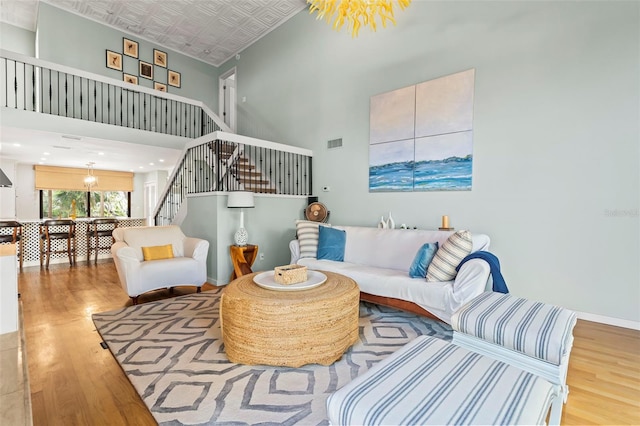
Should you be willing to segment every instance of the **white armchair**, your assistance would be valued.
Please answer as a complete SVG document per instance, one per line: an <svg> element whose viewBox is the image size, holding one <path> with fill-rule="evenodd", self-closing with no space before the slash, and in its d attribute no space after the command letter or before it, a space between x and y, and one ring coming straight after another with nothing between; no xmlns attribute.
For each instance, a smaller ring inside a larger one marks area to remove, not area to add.
<svg viewBox="0 0 640 426"><path fill-rule="evenodd" d="M170 288L182 285L196 285L198 293L207 279L206 261L209 247L209 242L203 239L186 237L178 226L162 226L155 227L116 228L113 233L115 243L111 246L111 251L122 287L132 299L133 305L137 304L139 295L146 292L162 288ZM145 261L142 248L146 247L161 246L171 244L174 258Z"/></svg>

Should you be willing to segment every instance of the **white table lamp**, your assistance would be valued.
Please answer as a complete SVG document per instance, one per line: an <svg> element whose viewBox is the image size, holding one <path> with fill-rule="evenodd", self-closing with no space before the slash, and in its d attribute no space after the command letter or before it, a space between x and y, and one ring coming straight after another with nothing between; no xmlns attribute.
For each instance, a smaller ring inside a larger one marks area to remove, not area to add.
<svg viewBox="0 0 640 426"><path fill-rule="evenodd" d="M228 208L240 208L240 227L234 236L235 244L239 246L247 246L248 234L244 226L244 208L255 208L254 199L254 194L250 191L234 191L229 193L227 205Z"/></svg>

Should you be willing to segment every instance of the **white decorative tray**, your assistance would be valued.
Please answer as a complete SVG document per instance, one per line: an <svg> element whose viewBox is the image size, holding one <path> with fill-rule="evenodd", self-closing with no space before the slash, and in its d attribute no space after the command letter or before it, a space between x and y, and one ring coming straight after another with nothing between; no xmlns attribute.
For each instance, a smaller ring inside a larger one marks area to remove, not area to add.
<svg viewBox="0 0 640 426"><path fill-rule="evenodd" d="M256 284L261 287L266 289L278 291L296 291L305 290L317 287L324 283L327 279L326 275L320 272L312 270L307 270L307 281L288 285L283 285L275 282L273 270L257 274L253 279Z"/></svg>

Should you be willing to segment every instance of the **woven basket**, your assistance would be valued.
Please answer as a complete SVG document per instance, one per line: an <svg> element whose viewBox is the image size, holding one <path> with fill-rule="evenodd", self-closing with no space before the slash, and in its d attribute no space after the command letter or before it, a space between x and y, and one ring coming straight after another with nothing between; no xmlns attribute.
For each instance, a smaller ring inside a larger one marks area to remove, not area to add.
<svg viewBox="0 0 640 426"><path fill-rule="evenodd" d="M288 285L295 284L307 281L307 267L301 265L291 264L274 268L274 279L276 283L284 285Z"/></svg>

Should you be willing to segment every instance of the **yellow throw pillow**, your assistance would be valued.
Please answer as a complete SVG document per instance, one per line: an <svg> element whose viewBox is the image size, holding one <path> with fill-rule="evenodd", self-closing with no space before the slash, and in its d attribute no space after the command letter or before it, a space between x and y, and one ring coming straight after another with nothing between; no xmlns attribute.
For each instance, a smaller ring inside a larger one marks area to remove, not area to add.
<svg viewBox="0 0 640 426"><path fill-rule="evenodd" d="M145 261L154 260L158 260L172 258L174 257L173 254L172 244L169 244L161 246L142 247L143 255Z"/></svg>

